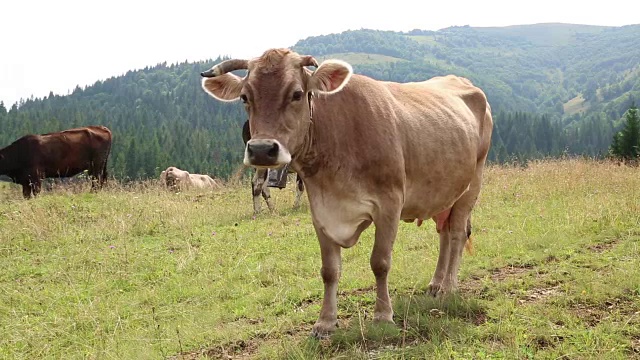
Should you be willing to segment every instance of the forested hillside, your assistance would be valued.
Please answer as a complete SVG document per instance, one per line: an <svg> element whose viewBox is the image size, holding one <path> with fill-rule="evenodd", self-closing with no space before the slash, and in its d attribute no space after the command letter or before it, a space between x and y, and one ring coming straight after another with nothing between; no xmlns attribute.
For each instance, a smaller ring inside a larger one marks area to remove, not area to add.
<svg viewBox="0 0 640 360"><path fill-rule="evenodd" d="M51 94L43 99L28 100L18 105L14 104L8 112L0 105L0 146L6 146L18 137L28 133L44 133L83 125L100 124L110 127L114 135L109 172L119 178L140 178L157 177L160 171L171 165L197 173L206 173L225 178L235 170L242 161L242 149L241 128L245 119L244 110L236 104L227 104L215 101L203 92L200 86L200 72L213 65L214 61L170 65L163 64L137 71L131 71L122 76L108 79L83 89L77 88L69 96L58 96Z"/></svg>
<svg viewBox="0 0 640 360"><path fill-rule="evenodd" d="M349 53L361 54L360 59L366 59L376 55L383 55L392 58L380 62L363 61L351 54L356 71L386 80L403 81L414 81L442 74L453 73L467 76L486 91L494 108L503 111L515 111L543 113L565 118L569 122L577 119L564 115L572 115L578 111L603 112L610 117L620 118L630 104L629 97L640 98L640 25L620 27L606 27L560 24L540 24L497 28L452 27L435 32L416 30L406 33L369 30L351 31L301 40L294 47L297 51L327 57Z"/></svg>
<svg viewBox="0 0 640 360"><path fill-rule="evenodd" d="M293 46L296 51L316 56L320 60L330 57L341 58L352 63L356 72L379 79L406 82L452 73L468 77L486 92L493 109L495 128L490 160L505 161L552 155L573 154L602 155L606 150L622 116L633 100L640 98L640 26L608 27L556 24L540 24L497 28L454 27L436 31L415 30L405 33L387 31L361 30L304 39ZM193 63L161 64L95 83L85 88L77 88L68 96L49 95L43 99L28 99L7 108L0 103L0 148L25 134L55 131L80 125L103 124L114 131L114 143L110 165L111 173L120 179L156 177L160 171L169 165L226 178L240 165L242 157L241 126L247 115L238 103L227 104L212 100L201 90L199 73L221 59Z"/></svg>

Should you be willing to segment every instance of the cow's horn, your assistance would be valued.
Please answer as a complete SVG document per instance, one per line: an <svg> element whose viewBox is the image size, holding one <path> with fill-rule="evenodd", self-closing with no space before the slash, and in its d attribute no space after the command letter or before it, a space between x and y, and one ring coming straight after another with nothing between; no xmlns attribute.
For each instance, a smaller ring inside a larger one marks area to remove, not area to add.
<svg viewBox="0 0 640 360"><path fill-rule="evenodd" d="M231 59L222 62L214 66L210 69L201 73L201 77L215 77L235 70L248 69L248 61L243 59Z"/></svg>
<svg viewBox="0 0 640 360"><path fill-rule="evenodd" d="M301 60L301 66L312 66L317 67L319 66L318 63L313 56L312 56L306 55L308 56L303 56Z"/></svg>

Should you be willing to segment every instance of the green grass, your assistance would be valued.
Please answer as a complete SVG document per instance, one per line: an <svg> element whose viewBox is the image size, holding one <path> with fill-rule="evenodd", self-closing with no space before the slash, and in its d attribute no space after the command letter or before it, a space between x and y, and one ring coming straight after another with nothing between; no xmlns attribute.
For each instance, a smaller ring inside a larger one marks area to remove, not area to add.
<svg viewBox="0 0 640 360"><path fill-rule="evenodd" d="M216 192L169 193L150 183L127 188L114 186L94 194L83 189L56 190L29 201L22 200L19 187L2 185L0 194L0 359L124 359L273 358L296 359L336 358L539 359L617 359L640 358L640 169L590 161L565 160L530 163L527 168L491 166L486 172L483 191L473 217L474 253L465 255L461 269L461 293L441 302L424 294L437 259L437 235L431 222L420 227L401 222L390 279L396 326L371 323L374 299L374 279L368 265L373 229L366 230L356 247L343 251L343 273L339 290L339 331L329 340L318 341L307 337L319 313L322 291L319 251L306 200L300 210L292 210L293 187L272 191L278 210L254 218L248 185L231 185Z"/></svg>

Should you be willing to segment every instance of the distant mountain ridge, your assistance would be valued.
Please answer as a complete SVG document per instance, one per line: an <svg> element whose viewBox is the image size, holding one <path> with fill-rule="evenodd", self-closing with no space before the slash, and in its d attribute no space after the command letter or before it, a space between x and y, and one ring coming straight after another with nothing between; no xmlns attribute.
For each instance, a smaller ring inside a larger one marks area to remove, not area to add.
<svg viewBox="0 0 640 360"><path fill-rule="evenodd" d="M633 100L640 99L640 25L613 27L561 24L535 24L495 28L451 27L436 31L416 30L401 32L363 29L301 39L292 48L297 51L321 59L336 57L352 63L356 72L378 79L403 82L424 80L437 75L454 74L468 77L485 91L492 106L495 122L494 138L490 158L494 161L508 161L513 156L523 159L567 153L598 155L606 151L618 120ZM108 79L83 88L78 87L66 97L52 94L41 99L29 99L7 108L0 105L0 148L25 134L49 132L82 125L101 124L110 127L114 135L110 172L120 178L153 178L170 165L198 173L204 173L223 178L228 177L242 165L241 126L247 116L239 103L226 104L211 100L200 88L200 72L223 58L168 65L164 63Z"/></svg>
<svg viewBox="0 0 640 360"><path fill-rule="evenodd" d="M486 91L495 108L508 111L525 111L550 114L568 118L577 111L602 112L612 117L621 117L632 99L640 98L640 25L613 27L551 23L502 27L473 27L465 26L451 27L436 31L414 30L407 32L360 30L307 38L296 43L293 48L297 51L326 58L337 54L352 61L355 71L397 81L413 81L443 74L454 73L469 77ZM394 58L371 61L371 55L380 55Z"/></svg>

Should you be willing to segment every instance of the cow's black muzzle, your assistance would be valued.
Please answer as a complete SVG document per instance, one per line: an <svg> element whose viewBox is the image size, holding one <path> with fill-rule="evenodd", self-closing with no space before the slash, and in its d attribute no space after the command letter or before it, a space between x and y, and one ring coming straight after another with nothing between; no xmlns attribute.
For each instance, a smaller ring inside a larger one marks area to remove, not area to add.
<svg viewBox="0 0 640 360"><path fill-rule="evenodd" d="M247 156L250 164L254 166L273 166L278 164L278 160L280 149L280 147L277 141L266 139L252 139L247 142Z"/></svg>

